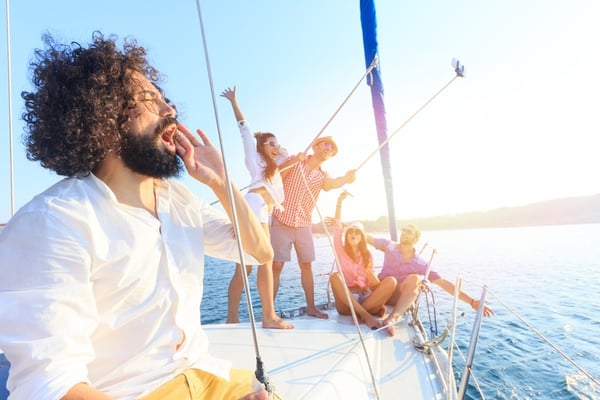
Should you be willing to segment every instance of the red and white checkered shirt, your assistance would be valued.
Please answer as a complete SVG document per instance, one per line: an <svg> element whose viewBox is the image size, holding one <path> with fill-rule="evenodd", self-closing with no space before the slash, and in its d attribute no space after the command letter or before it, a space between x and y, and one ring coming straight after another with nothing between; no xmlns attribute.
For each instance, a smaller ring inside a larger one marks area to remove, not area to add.
<svg viewBox="0 0 600 400"><path fill-rule="evenodd" d="M285 177L283 181L284 191L285 197L283 203L283 211L277 210L273 210L273 215L282 223L293 228L309 226L312 224L312 212L325 180L329 175L319 167L311 170L306 170L310 156L307 159L294 165Z"/></svg>

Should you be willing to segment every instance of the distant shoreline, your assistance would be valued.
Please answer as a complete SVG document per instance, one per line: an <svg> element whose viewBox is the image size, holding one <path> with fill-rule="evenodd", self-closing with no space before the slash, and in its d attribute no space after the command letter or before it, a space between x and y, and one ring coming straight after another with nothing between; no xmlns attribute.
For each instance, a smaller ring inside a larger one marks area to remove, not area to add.
<svg viewBox="0 0 600 400"><path fill-rule="evenodd" d="M581 224L587 224L600 223L600 194L596 195L564 198L534 203L517 207L505 207L486 211L468 212L451 215L447 215L419 218L398 220L397 224L398 228L409 223L413 223L423 230L444 230L494 228ZM375 220L361 221L368 232L389 232L389 226L388 219L385 215ZM316 234L323 233L322 227L318 224L313 224L313 230Z"/></svg>

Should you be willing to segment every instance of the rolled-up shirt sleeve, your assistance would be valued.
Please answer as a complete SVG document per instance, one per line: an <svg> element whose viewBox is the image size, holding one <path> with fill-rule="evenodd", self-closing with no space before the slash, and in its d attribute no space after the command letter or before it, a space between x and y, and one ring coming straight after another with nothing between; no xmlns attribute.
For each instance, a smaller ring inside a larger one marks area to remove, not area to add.
<svg viewBox="0 0 600 400"><path fill-rule="evenodd" d="M175 204L180 203L179 209L185 209L194 214L190 219L198 219L197 223L202 226L204 251L206 255L213 257L238 263L240 259L238 243L235 236L233 224L222 210L213 207L207 202L182 190L180 185L176 183L171 183L172 186L179 189L176 194L171 193L171 199ZM259 264L257 260L248 253L244 253L244 261L249 265L255 265ZM240 225L246 223L246 221L239 221Z"/></svg>
<svg viewBox="0 0 600 400"><path fill-rule="evenodd" d="M23 212L14 217L20 220L6 226L0 237L0 258L1 262L0 283L0 346L12 364L7 385L13 398L23 399L46 398L60 398L76 383L88 381L86 364L95 356L89 339L97 324L97 314L90 277L90 259L85 238L85 222L71 219L76 217L67 213L60 219L44 214ZM79 231L74 230L74 226L82 227Z"/></svg>

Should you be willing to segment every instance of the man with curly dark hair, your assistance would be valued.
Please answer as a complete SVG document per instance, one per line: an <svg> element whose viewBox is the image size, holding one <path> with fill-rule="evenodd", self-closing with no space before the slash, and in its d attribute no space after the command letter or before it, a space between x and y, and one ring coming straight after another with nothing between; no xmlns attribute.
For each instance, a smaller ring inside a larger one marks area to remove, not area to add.
<svg viewBox="0 0 600 400"><path fill-rule="evenodd" d="M253 372L231 368L229 362L210 357L207 340L200 323L204 254L239 262L223 162L220 153L200 129L196 136L176 120L176 111L160 90L160 74L147 63L145 50L133 40L125 40L120 50L114 38L95 33L88 48L76 43L61 45L48 35L43 38L47 48L36 51L32 66L33 91L24 92L27 156L65 178L30 201L13 216L0 235L0 346L11 364L7 385L13 399L143 399L267 398L264 389L251 393ZM263 265L274 256L262 227L238 190L234 188L233 198L240 223L240 239L250 262ZM213 190L228 215L217 211L172 178L184 172Z"/></svg>

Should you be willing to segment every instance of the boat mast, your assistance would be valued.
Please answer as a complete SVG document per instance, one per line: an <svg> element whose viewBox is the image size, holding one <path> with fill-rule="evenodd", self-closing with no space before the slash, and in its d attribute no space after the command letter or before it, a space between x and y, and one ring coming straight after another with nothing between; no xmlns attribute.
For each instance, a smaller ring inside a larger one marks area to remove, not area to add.
<svg viewBox="0 0 600 400"><path fill-rule="evenodd" d="M11 63L10 34L10 1L6 0L6 29L7 63L7 76L8 98L8 123L9 145L9 152L10 196L11 218L14 214L14 190L13 145L12 107L12 89L11 84L12 80Z"/></svg>
<svg viewBox="0 0 600 400"><path fill-rule="evenodd" d="M393 195L393 182L391 174L391 167L389 153L389 148L387 144L387 127L385 106L383 96L383 87L380 74L379 62L373 70L367 81L371 89L372 104L374 112L377 131L377 135L380 146L380 158L382 166L388 209L388 221L389 225L390 239L394 241L398 241L398 236ZM369 67L374 58L378 56L377 27L374 0L360 0L361 25L363 36L363 42L366 66Z"/></svg>

